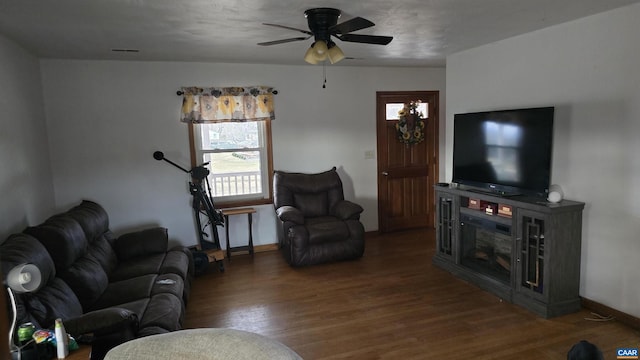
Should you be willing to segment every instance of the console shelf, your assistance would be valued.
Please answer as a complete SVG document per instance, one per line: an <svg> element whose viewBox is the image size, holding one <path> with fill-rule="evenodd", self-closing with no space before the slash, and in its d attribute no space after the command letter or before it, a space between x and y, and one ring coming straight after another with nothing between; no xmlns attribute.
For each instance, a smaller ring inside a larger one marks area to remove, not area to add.
<svg viewBox="0 0 640 360"><path fill-rule="evenodd" d="M584 203L565 199L558 203L549 203L540 199L521 196L503 197L468 191L452 187L436 186L436 254L433 259L434 264L498 296L504 300L520 305L541 316L548 318L580 310L579 294L582 214Z"/></svg>

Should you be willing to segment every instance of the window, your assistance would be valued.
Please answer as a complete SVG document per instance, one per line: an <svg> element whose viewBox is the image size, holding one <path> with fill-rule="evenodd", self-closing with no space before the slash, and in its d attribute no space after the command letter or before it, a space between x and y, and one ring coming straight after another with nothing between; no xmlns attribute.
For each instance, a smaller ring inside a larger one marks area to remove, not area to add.
<svg viewBox="0 0 640 360"><path fill-rule="evenodd" d="M200 165L205 163L210 172L208 180L214 202L218 206L239 206L246 205L267 204L272 202L271 180L273 171L272 160L271 133L271 123L267 121L228 122L198 124L191 124L192 134L190 140L192 151L192 165Z"/></svg>
<svg viewBox="0 0 640 360"><path fill-rule="evenodd" d="M398 116L399 111L403 109L406 104L402 103L386 103L385 108L386 120L390 121L393 120L399 120L399 114ZM428 102L422 102L418 104L417 111L423 114L424 118L428 118Z"/></svg>

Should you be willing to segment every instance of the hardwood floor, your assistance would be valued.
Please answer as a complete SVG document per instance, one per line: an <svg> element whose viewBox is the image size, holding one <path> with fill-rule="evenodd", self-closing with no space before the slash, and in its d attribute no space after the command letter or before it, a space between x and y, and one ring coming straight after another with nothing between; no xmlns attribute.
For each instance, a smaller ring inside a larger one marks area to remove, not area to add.
<svg viewBox="0 0 640 360"><path fill-rule="evenodd" d="M546 320L457 278L431 264L434 248L434 232L430 230L417 230L387 235L368 235L364 258L358 260L296 269L288 266L279 252L256 253L253 258L247 255L233 256L230 263L225 260L226 273L218 273L213 265L210 271L194 280L184 328L226 327L256 332L286 344L306 359L566 359L566 353L574 343L584 339L599 345L606 359L615 359L615 349L621 347L639 347L640 332L615 321L602 322L586 320L595 317L586 310L573 314Z"/></svg>

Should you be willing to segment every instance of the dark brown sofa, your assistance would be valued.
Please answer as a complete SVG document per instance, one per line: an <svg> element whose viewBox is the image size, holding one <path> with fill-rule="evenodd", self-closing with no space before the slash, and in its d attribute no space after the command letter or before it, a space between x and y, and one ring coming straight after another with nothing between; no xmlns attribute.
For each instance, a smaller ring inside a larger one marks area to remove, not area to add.
<svg viewBox="0 0 640 360"><path fill-rule="evenodd" d="M361 258L364 252L364 228L359 219L363 209L360 205L344 199L343 186L335 167L330 170L320 173L311 174L274 171L274 206L280 223L278 228L281 250L289 264L293 266L303 266L328 262Z"/></svg>
<svg viewBox="0 0 640 360"><path fill-rule="evenodd" d="M31 322L39 328L52 328L57 317L62 319L68 332L75 337L93 336L91 359L101 359L111 347L133 338L169 332L181 329L193 274L193 259L189 250L182 247L168 249L167 229L158 227L127 234L117 237L110 231L107 213L99 204L88 200L66 212L52 216L42 224L28 228L22 233L12 235L0 245L0 262L5 275L15 266L24 263L35 264L42 273L42 285L36 292L17 295L18 323Z"/></svg>

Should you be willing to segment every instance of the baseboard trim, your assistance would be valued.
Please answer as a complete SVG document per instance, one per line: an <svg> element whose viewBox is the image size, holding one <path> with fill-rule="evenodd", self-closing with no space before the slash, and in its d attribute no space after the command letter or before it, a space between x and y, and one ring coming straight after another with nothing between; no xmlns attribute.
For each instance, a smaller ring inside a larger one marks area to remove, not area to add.
<svg viewBox="0 0 640 360"><path fill-rule="evenodd" d="M270 244L258 245L254 246L254 251L255 253L271 251L275 251L279 250L279 244L277 243L274 243ZM373 230L375 231L367 231L364 233L365 237L365 239L373 237L375 237L381 234L378 230ZM242 254L244 252L238 252L238 254Z"/></svg>
<svg viewBox="0 0 640 360"><path fill-rule="evenodd" d="M263 245L258 245L254 246L254 253L259 253L263 252L276 251L279 249L277 244L265 244ZM234 251L232 252L232 256L241 255L248 255L249 253L248 251L244 250L240 251ZM225 254L225 258L226 256L226 250L223 250Z"/></svg>
<svg viewBox="0 0 640 360"><path fill-rule="evenodd" d="M593 311L593 312L603 316L609 316L615 318L617 321L637 330L640 330L640 318L631 315L586 298L581 297L581 304L583 308Z"/></svg>
<svg viewBox="0 0 640 360"><path fill-rule="evenodd" d="M254 246L254 251L255 253L271 251L275 251L279 249L279 247L277 243L272 243L274 244L270 244L258 245Z"/></svg>
<svg viewBox="0 0 640 360"><path fill-rule="evenodd" d="M254 248L254 253L266 252L271 251L275 251L279 250L279 244L277 243L270 243L272 244L255 245ZM372 237L374 237L380 234L378 230L373 230L375 231L369 231L365 232L365 238ZM235 253L233 254L245 254L248 252L244 252L240 251ZM226 249L225 252L226 254Z"/></svg>

